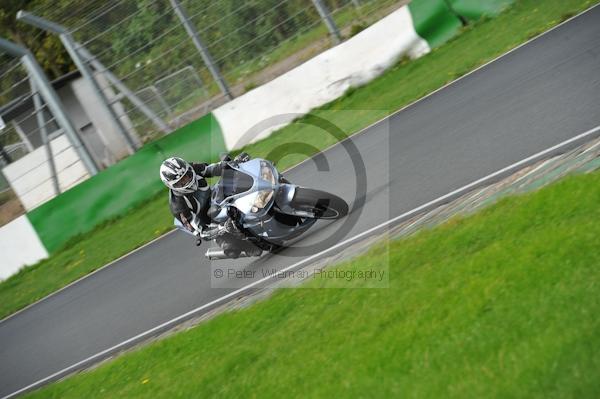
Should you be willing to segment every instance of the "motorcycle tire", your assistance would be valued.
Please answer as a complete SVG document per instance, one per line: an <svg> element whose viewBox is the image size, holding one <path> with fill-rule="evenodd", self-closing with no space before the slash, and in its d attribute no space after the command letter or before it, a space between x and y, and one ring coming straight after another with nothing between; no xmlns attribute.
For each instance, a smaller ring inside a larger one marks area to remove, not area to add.
<svg viewBox="0 0 600 399"><path fill-rule="evenodd" d="M290 205L296 210L303 212L312 213L311 217L319 219L328 219L332 220L341 218L348 215L349 207L346 201L335 195L324 191L300 187L297 187Z"/></svg>

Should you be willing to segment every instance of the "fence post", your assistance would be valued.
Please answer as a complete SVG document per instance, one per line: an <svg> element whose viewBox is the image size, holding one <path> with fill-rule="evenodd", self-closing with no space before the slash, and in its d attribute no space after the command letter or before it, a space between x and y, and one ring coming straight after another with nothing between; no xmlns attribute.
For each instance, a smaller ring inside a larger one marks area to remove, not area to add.
<svg viewBox="0 0 600 399"><path fill-rule="evenodd" d="M149 88L154 94L157 99L157 100L161 105L161 107L165 110L167 115L169 115L173 116L174 114L173 112L167 103L158 89L155 85L150 85Z"/></svg>
<svg viewBox="0 0 600 399"><path fill-rule="evenodd" d="M27 149L28 152L33 152L34 148L26 134L20 126L14 121L15 120L11 121L11 124L17 134Z"/></svg>
<svg viewBox="0 0 600 399"><path fill-rule="evenodd" d="M110 82L130 100L132 104L136 106L141 112L153 122L155 126L165 133L169 133L170 129L163 119L157 115L142 101L122 82L84 47L76 43L82 55L91 65L96 71L104 73L108 81Z"/></svg>
<svg viewBox="0 0 600 399"><path fill-rule="evenodd" d="M9 41L0 38L0 49L16 57L19 57L23 65L27 70L29 78L33 80L36 86L59 125L63 128L72 145L78 154L90 175L94 175L98 173L98 168L94 160L78 135L68 116L67 116L57 95L30 51Z"/></svg>
<svg viewBox="0 0 600 399"><path fill-rule="evenodd" d="M12 162L12 159L3 146L1 142L0 144L0 159L6 164L8 164ZM2 166L1 163L0 166Z"/></svg>
<svg viewBox="0 0 600 399"><path fill-rule="evenodd" d="M124 138L129 148L129 153L134 153L138 146L136 142L131 136L127 130L111 105L102 89L94 77L91 69L82 58L78 52L73 39L67 30L62 26L29 13L21 10L17 14L17 19L39 28L59 35L61 41L78 69L91 85L93 91L110 116L117 128L119 132Z"/></svg>
<svg viewBox="0 0 600 399"><path fill-rule="evenodd" d="M61 193L57 175L56 168L52 152L50 140L49 140L46 127L46 122L43 113L43 109L39 93L35 84L31 79L30 84L32 92L34 105L36 112L36 116L37 122L40 132L41 139L46 151L51 177L55 193L55 195L59 195Z"/></svg>
<svg viewBox="0 0 600 399"><path fill-rule="evenodd" d="M320 16L333 38L335 43L338 44L342 41L341 35L336 25L331 16L329 11L321 0L312 0L312 1L318 12Z"/></svg>
<svg viewBox="0 0 600 399"><path fill-rule="evenodd" d="M201 40L194 26L191 22L185 10L178 0L170 0L172 6L174 10L201 56L208 69L224 95L230 100L234 98L226 82L220 72L211 55L206 47Z"/></svg>

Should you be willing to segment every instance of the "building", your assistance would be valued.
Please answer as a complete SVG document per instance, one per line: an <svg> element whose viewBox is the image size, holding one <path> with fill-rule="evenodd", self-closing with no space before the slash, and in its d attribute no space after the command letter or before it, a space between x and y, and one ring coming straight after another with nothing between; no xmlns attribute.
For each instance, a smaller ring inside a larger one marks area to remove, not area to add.
<svg viewBox="0 0 600 399"><path fill-rule="evenodd" d="M40 205L57 195L54 185L46 149L43 144L32 94L27 91L0 109L0 159L5 189L7 183L28 211ZM78 72L74 71L57 79L52 83L77 133L100 169L105 168L130 154L127 143L105 108L98 101L90 85ZM90 177L87 170L66 136L45 106L42 111L55 165L60 191L64 191ZM118 97L114 93L106 82L102 85L102 76L97 76L98 80L105 89L105 93L122 122L132 137L137 138L133 125Z"/></svg>

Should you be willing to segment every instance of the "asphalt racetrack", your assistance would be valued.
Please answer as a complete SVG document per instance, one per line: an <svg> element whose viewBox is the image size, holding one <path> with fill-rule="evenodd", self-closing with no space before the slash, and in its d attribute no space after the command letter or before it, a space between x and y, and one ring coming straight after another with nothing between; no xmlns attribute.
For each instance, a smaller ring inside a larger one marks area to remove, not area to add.
<svg viewBox="0 0 600 399"><path fill-rule="evenodd" d="M330 171L320 173L310 160L291 170L285 177L298 184L331 191L354 203L361 203L356 197L357 177L347 146L366 174L364 206L353 210L356 219L342 237L329 238L345 222L321 223L297 245L318 244L324 240L326 247L358 234L480 178L600 125L600 6L595 8L430 96L380 122L352 138L350 145L337 145L324 152ZM180 232L171 233L108 267L0 323L0 396L10 395L28 386L32 388L61 376L61 371L143 332L223 296L248 283L214 276L215 265L224 270L282 269L307 257L311 251L293 249L257 260L243 259L212 264L203 258L207 245L196 248L192 238ZM96 361L107 353L88 362Z"/></svg>

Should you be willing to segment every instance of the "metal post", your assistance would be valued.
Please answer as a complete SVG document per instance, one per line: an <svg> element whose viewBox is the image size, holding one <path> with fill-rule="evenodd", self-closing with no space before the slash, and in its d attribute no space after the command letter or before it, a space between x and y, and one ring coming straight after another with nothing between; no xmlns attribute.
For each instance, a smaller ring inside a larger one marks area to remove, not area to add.
<svg viewBox="0 0 600 399"><path fill-rule="evenodd" d="M5 149L1 143L0 144L0 157L6 165L12 162L12 159Z"/></svg>
<svg viewBox="0 0 600 399"><path fill-rule="evenodd" d="M43 113L43 109L40 97L35 84L31 79L30 84L32 92L37 122L40 132L41 139L46 151L51 177L53 184L55 195L59 195L61 193L59 184L50 141L47 134L46 123Z"/></svg>
<svg viewBox="0 0 600 399"><path fill-rule="evenodd" d="M62 26L29 13L21 10L17 14L17 19L44 30L50 31L58 35L65 48L78 69L91 85L94 92L111 117L120 133L124 138L128 145L130 153L134 153L138 147L137 142L133 139L106 97L104 92L94 77L91 69L82 58L78 52L74 40L66 29Z"/></svg>
<svg viewBox="0 0 600 399"><path fill-rule="evenodd" d="M20 126L15 120L11 120L11 124L17 134L27 149L28 152L33 152L34 148L26 134Z"/></svg>
<svg viewBox="0 0 600 399"><path fill-rule="evenodd" d="M163 108L167 113L167 115L173 115L173 113L169 106L156 86L152 85L148 88L152 91Z"/></svg>
<svg viewBox="0 0 600 399"><path fill-rule="evenodd" d="M0 48L16 57L20 57L23 66L27 69L29 77L33 80L39 92L60 126L63 128L72 145L82 161L90 175L94 175L98 173L98 168L94 160L87 149L82 142L69 118L63 108L62 104L50 83L47 79L43 71L33 56L30 51L9 41L0 38Z"/></svg>
<svg viewBox="0 0 600 399"><path fill-rule="evenodd" d="M191 74L193 78L196 82L201 90L204 88L202 81L197 72L192 66L189 65L184 68L185 69L189 69Z"/></svg>
<svg viewBox="0 0 600 399"><path fill-rule="evenodd" d="M158 116L138 97L109 70L98 60L84 47L78 43L75 43L81 54L92 66L97 72L104 73L108 81L111 83L120 91L147 117L161 130L167 134L170 130L167 124Z"/></svg>
<svg viewBox="0 0 600 399"><path fill-rule="evenodd" d="M331 16L329 11L321 0L312 0L312 1L316 8L318 12L328 29L333 38L335 43L338 44L342 41L341 35L336 25Z"/></svg>
<svg viewBox="0 0 600 399"><path fill-rule="evenodd" d="M137 143L125 127L97 81L93 75L93 73L85 61L83 61L77 51L76 46L70 34L64 33L59 35L60 38L65 48L73 60L75 64L84 77L86 77L91 84L94 91L96 92L102 103L106 108L121 134L124 138L128 145L131 153L134 153L138 147Z"/></svg>
<svg viewBox="0 0 600 399"><path fill-rule="evenodd" d="M192 41L199 52L203 60L222 92L229 100L233 99L233 96L227 84L213 60L212 57L201 40L194 26L189 19L186 12L179 2L178 0L170 0L170 1L175 12L182 23L186 31L192 40Z"/></svg>

